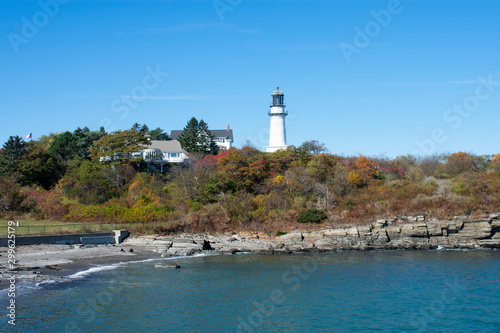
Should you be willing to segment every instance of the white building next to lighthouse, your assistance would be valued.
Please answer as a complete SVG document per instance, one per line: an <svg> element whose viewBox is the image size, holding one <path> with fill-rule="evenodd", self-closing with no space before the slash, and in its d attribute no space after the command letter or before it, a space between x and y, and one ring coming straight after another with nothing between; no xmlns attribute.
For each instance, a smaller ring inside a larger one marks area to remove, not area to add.
<svg viewBox="0 0 500 333"><path fill-rule="evenodd" d="M271 109L268 113L270 117L270 137L269 146L266 147L266 152L275 152L281 149L287 149L286 136L286 132L285 119L288 113L285 109L284 98L283 92L279 90L279 86L272 94L272 100Z"/></svg>

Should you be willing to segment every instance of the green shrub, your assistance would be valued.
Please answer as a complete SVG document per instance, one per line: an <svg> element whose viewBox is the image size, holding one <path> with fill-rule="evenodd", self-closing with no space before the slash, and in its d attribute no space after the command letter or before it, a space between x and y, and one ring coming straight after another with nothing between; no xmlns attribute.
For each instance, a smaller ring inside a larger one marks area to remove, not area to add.
<svg viewBox="0 0 500 333"><path fill-rule="evenodd" d="M303 223L318 223L322 221L327 218L327 216L323 211L313 208L304 211L298 216L297 221Z"/></svg>
<svg viewBox="0 0 500 333"><path fill-rule="evenodd" d="M279 230L276 232L276 236L280 236L288 234L287 233L287 232Z"/></svg>

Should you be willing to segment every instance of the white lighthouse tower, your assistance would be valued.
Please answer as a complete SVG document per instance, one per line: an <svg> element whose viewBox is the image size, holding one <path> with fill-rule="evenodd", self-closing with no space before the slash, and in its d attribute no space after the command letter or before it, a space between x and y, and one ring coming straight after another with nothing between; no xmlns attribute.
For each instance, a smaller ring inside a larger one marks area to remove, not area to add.
<svg viewBox="0 0 500 333"><path fill-rule="evenodd" d="M267 152L274 152L280 149L285 149L288 147L286 143L286 135L285 118L289 113L285 110L284 97L283 92L279 90L279 86L272 94L272 100L271 109L268 113L270 117L270 137L269 146L265 147Z"/></svg>

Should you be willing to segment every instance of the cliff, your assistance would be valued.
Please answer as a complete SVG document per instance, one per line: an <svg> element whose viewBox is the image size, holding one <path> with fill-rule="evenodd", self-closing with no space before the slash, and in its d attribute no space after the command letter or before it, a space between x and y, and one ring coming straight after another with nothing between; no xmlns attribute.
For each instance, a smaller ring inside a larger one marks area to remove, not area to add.
<svg viewBox="0 0 500 333"><path fill-rule="evenodd" d="M145 246L165 256L188 255L206 251L226 253L246 252L269 253L314 252L323 252L341 250L409 249L421 249L426 250L440 248L500 248L500 212L479 218L458 217L452 220L442 221L434 220L426 221L423 216L394 219L381 219L364 226L354 226L349 228L329 229L307 232L297 231L273 238L264 233L251 233L247 232L231 235L214 236L210 235L150 236L130 238L124 242L129 245Z"/></svg>

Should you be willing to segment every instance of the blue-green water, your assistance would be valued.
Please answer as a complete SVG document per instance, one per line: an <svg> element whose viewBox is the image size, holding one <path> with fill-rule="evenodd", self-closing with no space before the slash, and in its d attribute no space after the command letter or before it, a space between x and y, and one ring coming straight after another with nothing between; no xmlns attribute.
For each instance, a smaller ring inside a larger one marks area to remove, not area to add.
<svg viewBox="0 0 500 333"><path fill-rule="evenodd" d="M47 285L18 297L16 328L11 327L2 319L0 331L39 332L500 332L500 251L387 251L383 252L344 252L327 254L275 255L225 255L175 259L183 268L179 270L153 268L156 261L127 264L81 276L71 283Z"/></svg>

